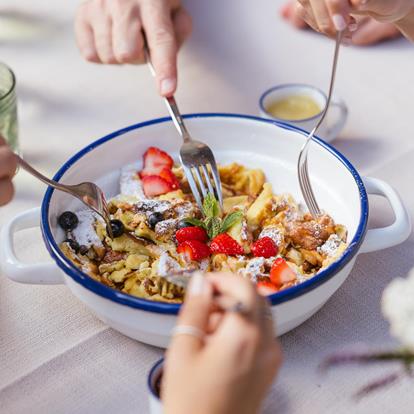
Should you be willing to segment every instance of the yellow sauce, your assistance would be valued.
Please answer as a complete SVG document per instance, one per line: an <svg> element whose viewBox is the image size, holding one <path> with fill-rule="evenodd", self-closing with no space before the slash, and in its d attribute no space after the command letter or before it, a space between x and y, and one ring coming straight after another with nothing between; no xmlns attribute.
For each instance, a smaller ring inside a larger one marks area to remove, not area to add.
<svg viewBox="0 0 414 414"><path fill-rule="evenodd" d="M300 120L312 117L320 113L321 109L319 105L310 96L306 95L292 95L273 102L268 105L266 109L268 113L274 117L279 119L290 120Z"/></svg>

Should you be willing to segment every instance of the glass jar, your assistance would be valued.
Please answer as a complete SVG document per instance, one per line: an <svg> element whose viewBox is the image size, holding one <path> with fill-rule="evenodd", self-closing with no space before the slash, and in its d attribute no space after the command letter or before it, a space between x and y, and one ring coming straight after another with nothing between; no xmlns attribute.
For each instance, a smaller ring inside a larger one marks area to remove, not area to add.
<svg viewBox="0 0 414 414"><path fill-rule="evenodd" d="M0 62L0 133L6 140L12 150L19 153L18 134L17 104L16 97L16 81L15 76L11 69L6 65Z"/></svg>

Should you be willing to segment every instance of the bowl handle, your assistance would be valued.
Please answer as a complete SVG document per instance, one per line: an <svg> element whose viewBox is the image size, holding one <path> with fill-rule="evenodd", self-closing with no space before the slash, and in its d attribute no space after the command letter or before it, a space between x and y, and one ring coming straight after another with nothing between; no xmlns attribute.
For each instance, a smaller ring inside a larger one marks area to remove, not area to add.
<svg viewBox="0 0 414 414"><path fill-rule="evenodd" d="M34 208L16 216L9 222L4 225L0 234L0 262L5 273L10 279L20 283L37 284L60 284L64 283L63 279L55 263L51 262L30 264L21 262L16 256L14 248L14 234L19 231L39 226L40 220L40 208Z"/></svg>
<svg viewBox="0 0 414 414"><path fill-rule="evenodd" d="M410 236L412 227L410 216L401 199L397 192L390 185L379 179L364 176L363 181L368 194L377 195L385 197L390 204L395 216L395 221L391 225L381 228L371 229L367 231L360 253L367 253L395 246L405 241Z"/></svg>

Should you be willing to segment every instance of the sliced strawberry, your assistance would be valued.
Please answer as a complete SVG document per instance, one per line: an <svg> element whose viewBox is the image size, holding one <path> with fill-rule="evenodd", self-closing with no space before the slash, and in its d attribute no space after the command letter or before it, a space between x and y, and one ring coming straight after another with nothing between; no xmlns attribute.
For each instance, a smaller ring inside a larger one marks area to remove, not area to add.
<svg viewBox="0 0 414 414"><path fill-rule="evenodd" d="M179 189L180 185L180 184L177 178L170 168L163 168L159 174L159 176L169 182L174 190Z"/></svg>
<svg viewBox="0 0 414 414"><path fill-rule="evenodd" d="M147 197L151 197L167 193L173 190L171 184L164 179L156 175L150 175L142 178L142 183L144 192Z"/></svg>
<svg viewBox="0 0 414 414"><path fill-rule="evenodd" d="M203 228L195 226L191 226L189 227L185 227L178 230L177 231L175 235L178 243L182 243L189 240L197 240L201 242L205 242L209 239L206 232Z"/></svg>
<svg viewBox="0 0 414 414"><path fill-rule="evenodd" d="M173 165L173 159L164 151L156 147L149 147L144 154L143 159L143 169L140 173L141 178L150 175L159 175L164 168L171 169Z"/></svg>
<svg viewBox="0 0 414 414"><path fill-rule="evenodd" d="M212 253L223 253L229 255L242 255L244 252L243 248L238 243L236 240L226 233L222 233L217 236L212 240L210 245L210 249Z"/></svg>
<svg viewBox="0 0 414 414"><path fill-rule="evenodd" d="M295 273L283 258L277 258L274 262L271 268L270 275L271 282L277 287L281 287L283 285L296 279L296 275Z"/></svg>
<svg viewBox="0 0 414 414"><path fill-rule="evenodd" d="M262 257L267 258L271 257L276 256L278 252L278 248L274 241L269 237L266 236L259 239L252 244L251 249L252 252L255 257Z"/></svg>
<svg viewBox="0 0 414 414"><path fill-rule="evenodd" d="M277 292L278 290L276 286L272 283L269 281L258 281L257 283L257 287L258 293L264 296L267 296Z"/></svg>
<svg viewBox="0 0 414 414"><path fill-rule="evenodd" d="M200 261L210 255L210 250L207 244L203 243L198 240L187 240L180 244L177 248L178 253L186 255L190 260L195 261Z"/></svg>

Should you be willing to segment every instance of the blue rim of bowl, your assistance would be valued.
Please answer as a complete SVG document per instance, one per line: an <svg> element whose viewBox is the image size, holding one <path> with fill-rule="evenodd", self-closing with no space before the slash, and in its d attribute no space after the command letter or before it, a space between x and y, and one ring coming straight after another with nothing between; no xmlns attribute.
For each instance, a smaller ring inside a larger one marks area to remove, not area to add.
<svg viewBox="0 0 414 414"><path fill-rule="evenodd" d="M163 365L164 361L164 358L161 358L153 365L149 372L147 380L147 385L151 394L158 400L160 400L160 397L157 393L152 383L153 383L152 379L160 365Z"/></svg>
<svg viewBox="0 0 414 414"><path fill-rule="evenodd" d="M48 187L43 200L41 210L41 226L42 234L47 250L58 266L62 270L76 282L100 296L120 304L150 312L166 314L177 314L181 305L154 301L136 297L109 287L91 278L74 266L62 252L52 235L48 219L50 202L54 189ZM319 138L315 137L315 141L326 150L336 157L347 169L351 174L357 185L360 196L361 215L356 233L341 258L313 277L297 285L273 294L268 297L272 305L279 304L302 295L316 288L329 280L343 268L356 254L366 234L369 209L367 194L362 180L359 174L350 162L341 154L331 146ZM136 124L114 132L97 140L81 150L69 159L58 171L53 179L59 181L66 171L83 156L102 144L130 131L156 124L172 122L170 117L164 117ZM248 115L221 113L199 113L184 115L185 119L209 118L240 119L269 124L307 136L307 132L297 127L281 122Z"/></svg>
<svg viewBox="0 0 414 414"><path fill-rule="evenodd" d="M264 101L267 96L273 92L280 89L295 87L299 87L312 89L318 92L327 100L326 94L320 89L314 86L308 84L298 83L290 83L286 84L283 84L272 87L268 89L260 96L259 100L259 104L261 111L271 118L276 121L284 123L297 123L306 122L314 119L321 115L324 109L321 109L319 113L311 117L295 120L283 119L272 116L267 110L264 105Z"/></svg>

